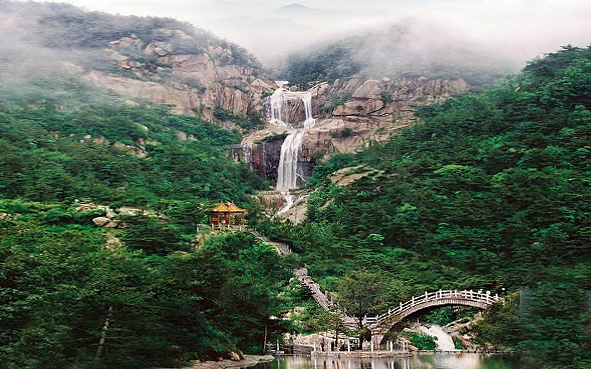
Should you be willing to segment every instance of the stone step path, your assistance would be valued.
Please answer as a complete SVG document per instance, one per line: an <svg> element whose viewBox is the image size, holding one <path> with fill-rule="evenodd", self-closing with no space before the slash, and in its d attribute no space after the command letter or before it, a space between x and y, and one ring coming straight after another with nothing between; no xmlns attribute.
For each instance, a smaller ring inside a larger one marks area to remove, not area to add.
<svg viewBox="0 0 591 369"><path fill-rule="evenodd" d="M300 283L310 291L314 299L324 310L329 311L333 310L334 305L333 301L329 297L327 292L322 292L320 287L307 273L307 268L299 268L292 271ZM287 255L292 253L292 252L288 245L282 243L269 241L271 240L256 231L250 231L256 238L268 244L275 246L280 255Z"/></svg>
<svg viewBox="0 0 591 369"><path fill-rule="evenodd" d="M370 328L372 332L382 336L397 322L420 310L449 305L470 306L485 309L501 299L497 294L493 295L490 291L454 290L441 290L432 292L427 292L423 295L412 297L410 301L405 302L381 315L371 317L365 316L362 321L362 326ZM358 319L349 316L338 309L336 305L329 296L327 291L323 292L318 284L309 276L306 267L292 270L298 281L310 291L314 299L324 310L332 312L340 312L341 318L345 326L353 330L358 328ZM272 242L256 231L249 231L260 240L275 247L280 255L287 255L293 253L287 244Z"/></svg>

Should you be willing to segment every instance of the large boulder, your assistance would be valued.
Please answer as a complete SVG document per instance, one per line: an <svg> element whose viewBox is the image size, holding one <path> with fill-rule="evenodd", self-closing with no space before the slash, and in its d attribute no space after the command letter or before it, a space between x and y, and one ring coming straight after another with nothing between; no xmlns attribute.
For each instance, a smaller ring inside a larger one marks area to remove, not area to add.
<svg viewBox="0 0 591 369"><path fill-rule="evenodd" d="M382 82L375 80L368 80L353 92L352 98L367 99L380 99L382 90Z"/></svg>
<svg viewBox="0 0 591 369"><path fill-rule="evenodd" d="M92 219L92 222L96 225L100 227L106 227L110 222L111 224L111 219L110 219L106 217L97 217Z"/></svg>

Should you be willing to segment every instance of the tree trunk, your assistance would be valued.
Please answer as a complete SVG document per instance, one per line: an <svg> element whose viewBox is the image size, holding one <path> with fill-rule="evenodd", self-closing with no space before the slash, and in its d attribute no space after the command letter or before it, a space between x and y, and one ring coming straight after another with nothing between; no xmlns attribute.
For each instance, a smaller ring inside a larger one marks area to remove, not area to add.
<svg viewBox="0 0 591 369"><path fill-rule="evenodd" d="M359 330L359 340L360 350L363 350L363 330L362 332L363 326L363 317L360 316L359 319L359 324L358 322Z"/></svg>
<svg viewBox="0 0 591 369"><path fill-rule="evenodd" d="M101 331L101 337L100 337L96 353L96 357L99 358L102 356L104 350L104 346L106 341L107 334L110 324L110 319L112 315L113 310L113 306L111 305L108 309L108 313Z"/></svg>
<svg viewBox="0 0 591 369"><path fill-rule="evenodd" d="M266 347L267 341L267 331L268 327L267 325L267 321L265 321L264 330L264 340L263 344L262 353L264 356Z"/></svg>

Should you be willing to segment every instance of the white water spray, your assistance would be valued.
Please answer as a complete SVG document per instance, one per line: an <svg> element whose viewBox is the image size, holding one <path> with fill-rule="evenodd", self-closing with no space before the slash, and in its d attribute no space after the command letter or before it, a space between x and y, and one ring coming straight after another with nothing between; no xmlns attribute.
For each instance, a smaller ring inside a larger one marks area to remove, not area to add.
<svg viewBox="0 0 591 369"><path fill-rule="evenodd" d="M422 326L420 328L423 332L431 336L437 337L436 344L438 350L445 351L455 351L455 346L452 339L450 335L443 330L441 326L433 324L429 328Z"/></svg>
<svg viewBox="0 0 591 369"><path fill-rule="evenodd" d="M283 110L287 104L287 97L283 87L285 85L289 82L286 81L277 81L275 82L279 87L269 98L269 122L274 125L281 126L288 126L284 120L283 114Z"/></svg>

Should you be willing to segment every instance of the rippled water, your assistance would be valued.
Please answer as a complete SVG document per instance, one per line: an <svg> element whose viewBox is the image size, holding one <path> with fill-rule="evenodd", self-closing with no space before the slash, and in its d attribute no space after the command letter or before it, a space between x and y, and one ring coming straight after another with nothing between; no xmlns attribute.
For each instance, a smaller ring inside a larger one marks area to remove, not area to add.
<svg viewBox="0 0 591 369"><path fill-rule="evenodd" d="M433 354L416 354L410 358L388 359L384 358L350 359L312 358L308 356L287 356L271 362L257 365L254 369L518 369L520 364L514 359L496 355L470 354L466 353L458 354L451 354L435 353Z"/></svg>

